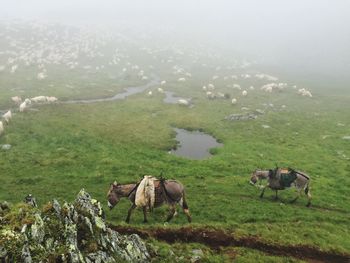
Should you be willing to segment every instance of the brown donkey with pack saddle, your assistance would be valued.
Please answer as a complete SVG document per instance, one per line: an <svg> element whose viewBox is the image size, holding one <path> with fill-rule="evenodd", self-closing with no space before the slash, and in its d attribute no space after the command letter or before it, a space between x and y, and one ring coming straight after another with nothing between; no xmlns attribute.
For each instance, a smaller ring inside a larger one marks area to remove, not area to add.
<svg viewBox="0 0 350 263"><path fill-rule="evenodd" d="M189 223L191 221L191 217L188 206L186 201L185 194L184 186L180 183L174 180L166 180L162 178L158 179L154 178L152 182L154 185L153 189L154 193L154 202L151 206L156 208L166 204L169 206L170 210L169 214L165 222L169 222L173 217L176 212L176 207L178 203L182 208L187 217ZM119 184L116 182L110 185L110 188L107 195L108 202L108 206L111 210L120 200L120 198L128 198L132 203L132 205L128 211L126 222L129 223L131 215L133 211L137 206L136 202L136 196L138 189L142 181L138 183L128 184ZM148 204L142 206L144 218L144 222L147 222L147 210L152 207Z"/></svg>

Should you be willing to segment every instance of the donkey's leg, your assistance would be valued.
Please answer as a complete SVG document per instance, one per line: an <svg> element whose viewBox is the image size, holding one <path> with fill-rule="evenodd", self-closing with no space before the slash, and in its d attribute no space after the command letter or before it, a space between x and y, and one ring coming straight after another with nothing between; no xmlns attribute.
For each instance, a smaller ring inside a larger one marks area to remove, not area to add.
<svg viewBox="0 0 350 263"><path fill-rule="evenodd" d="M136 207L136 206L137 205L133 204L128 211L128 214L126 219L126 223L129 223L130 222L130 218L133 211Z"/></svg>
<svg viewBox="0 0 350 263"><path fill-rule="evenodd" d="M175 213L176 209L176 204L170 204L169 207L170 205L170 210L168 216L166 220L166 222L169 222L173 217Z"/></svg>
<svg viewBox="0 0 350 263"><path fill-rule="evenodd" d="M311 195L309 186L307 186L307 189L306 187L305 192L306 196L307 194L308 202L306 206L309 207L311 206L311 202L312 196Z"/></svg>
<svg viewBox="0 0 350 263"><path fill-rule="evenodd" d="M265 190L266 189L268 185L267 185L263 187L262 190L261 195L260 193L260 198L263 198Z"/></svg>
<svg viewBox="0 0 350 263"><path fill-rule="evenodd" d="M289 202L292 203L296 202L299 197L300 197L302 189L298 189L298 191L296 197Z"/></svg>
<svg viewBox="0 0 350 263"><path fill-rule="evenodd" d="M278 190L275 190L275 198L273 199L278 200Z"/></svg>
<svg viewBox="0 0 350 263"><path fill-rule="evenodd" d="M189 223L193 222L192 221L191 215L190 214L189 209L185 196L185 194L183 194L183 196L181 200L180 199L180 204L186 216Z"/></svg>
<svg viewBox="0 0 350 263"><path fill-rule="evenodd" d="M144 218L143 222L146 223L148 222L147 217L147 208L145 205L143 208L143 212Z"/></svg>

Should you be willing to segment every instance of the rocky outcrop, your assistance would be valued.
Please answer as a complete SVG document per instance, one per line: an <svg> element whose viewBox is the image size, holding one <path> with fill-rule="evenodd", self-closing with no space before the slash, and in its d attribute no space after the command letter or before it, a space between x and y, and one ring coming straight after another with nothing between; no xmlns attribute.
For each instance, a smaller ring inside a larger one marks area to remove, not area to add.
<svg viewBox="0 0 350 263"><path fill-rule="evenodd" d="M234 121L248 120L255 119L258 117L257 114L249 113L247 114L232 114L225 117L225 120Z"/></svg>
<svg viewBox="0 0 350 263"><path fill-rule="evenodd" d="M48 203L40 210L35 207L36 203L32 196L26 196L26 203L11 207L5 202L0 204L0 262L70 262L74 263L111 262L150 262L150 256L145 244L138 235L133 234L128 236L121 235L117 232L110 229L105 223L103 210L99 202L91 197L86 191L81 190L73 203L64 203L61 205L56 199Z"/></svg>

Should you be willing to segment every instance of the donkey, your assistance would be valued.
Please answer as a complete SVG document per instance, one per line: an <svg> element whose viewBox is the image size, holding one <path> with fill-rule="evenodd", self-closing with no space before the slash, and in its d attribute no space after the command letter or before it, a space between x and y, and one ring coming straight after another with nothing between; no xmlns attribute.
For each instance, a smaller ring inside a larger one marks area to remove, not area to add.
<svg viewBox="0 0 350 263"><path fill-rule="evenodd" d="M176 205L179 204L182 208L187 217L189 224L192 220L186 200L184 186L180 183L174 180L157 179L154 181L155 191L155 197L154 208L159 207L166 203L169 207L169 213L166 222L168 222L172 219L176 212ZM107 196L108 202L108 206L111 210L120 200L120 198L127 197L132 203L132 205L128 211L128 214L126 219L126 223L130 223L130 218L133 211L136 207L135 200L136 192L139 184L118 184L115 182L111 184ZM143 211L144 219L144 223L147 223L147 206L142 207Z"/></svg>
<svg viewBox="0 0 350 263"><path fill-rule="evenodd" d="M275 199L278 199L277 194L278 190L283 190L289 187L293 186L298 190L297 196L290 202L293 203L300 197L302 190L303 190L308 199L307 207L311 206L310 180L310 177L306 174L299 171L293 170L295 169L288 168L288 173L284 175L279 168L273 169L267 170L255 170L251 175L250 184L257 186L262 189L260 196L260 198L263 198L265 190L268 187L273 190L275 190ZM265 186L261 185L261 180L267 179L268 182Z"/></svg>

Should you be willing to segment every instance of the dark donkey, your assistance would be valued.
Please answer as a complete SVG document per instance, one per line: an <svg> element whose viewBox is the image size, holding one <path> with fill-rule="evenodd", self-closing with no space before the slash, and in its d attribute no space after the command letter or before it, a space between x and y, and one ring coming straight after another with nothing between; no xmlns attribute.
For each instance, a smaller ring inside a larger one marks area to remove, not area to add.
<svg viewBox="0 0 350 263"><path fill-rule="evenodd" d="M191 217L187 203L185 197L185 192L184 188L182 184L174 180L158 179L154 181L155 189L155 202L154 207L159 207L166 203L169 206L170 210L169 214L165 222L169 222L173 217L176 212L176 206L178 203L182 207L184 212L187 216L188 222L191 222ZM129 223L131 215L133 210L137 207L135 203L135 199L137 188L139 184L118 184L115 181L110 187L107 195L108 201L108 206L111 210L120 200L120 198L126 197L132 202L132 206L128 211L126 222ZM142 207L144 216L144 222L147 222L147 207Z"/></svg>
<svg viewBox="0 0 350 263"><path fill-rule="evenodd" d="M307 207L311 205L310 181L310 177L306 174L302 172L295 170L291 168L283 169L276 167L275 169L265 170L255 170L251 175L250 184L257 186L262 189L260 196L262 198L267 187L275 191L275 199L277 199L277 194L278 190L283 190L293 186L297 189L298 193L296 197L291 201L291 203L295 202L300 196L303 189L308 199ZM265 186L259 185L263 179L266 179L268 183Z"/></svg>

